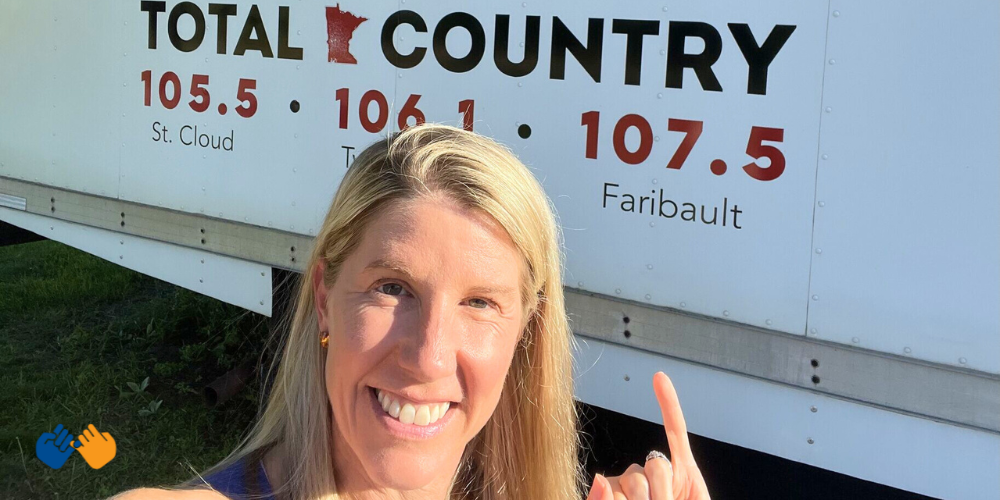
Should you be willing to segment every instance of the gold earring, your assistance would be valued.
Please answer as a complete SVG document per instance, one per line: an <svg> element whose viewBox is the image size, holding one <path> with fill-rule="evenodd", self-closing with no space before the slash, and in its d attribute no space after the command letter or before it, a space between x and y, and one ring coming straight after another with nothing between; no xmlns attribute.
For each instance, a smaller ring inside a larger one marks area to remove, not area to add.
<svg viewBox="0 0 1000 500"><path fill-rule="evenodd" d="M320 341L321 347L325 349L328 348L329 340L329 334L327 331L323 331L322 333L321 331L321 337Z"/></svg>

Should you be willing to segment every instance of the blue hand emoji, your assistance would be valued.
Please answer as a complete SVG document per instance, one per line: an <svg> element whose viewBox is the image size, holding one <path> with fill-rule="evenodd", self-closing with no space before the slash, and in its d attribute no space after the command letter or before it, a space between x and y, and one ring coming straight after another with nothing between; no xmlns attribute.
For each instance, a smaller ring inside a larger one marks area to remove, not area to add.
<svg viewBox="0 0 1000 500"><path fill-rule="evenodd" d="M60 469L75 449L70 445L73 440L68 430L64 429L63 424L58 424L52 433L46 432L41 435L36 443L36 454L41 461L53 469Z"/></svg>

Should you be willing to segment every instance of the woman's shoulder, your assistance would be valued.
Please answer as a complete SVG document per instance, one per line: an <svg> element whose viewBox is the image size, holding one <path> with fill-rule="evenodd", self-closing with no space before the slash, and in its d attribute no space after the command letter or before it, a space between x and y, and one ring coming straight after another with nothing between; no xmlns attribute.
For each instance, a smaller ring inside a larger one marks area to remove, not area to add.
<svg viewBox="0 0 1000 500"><path fill-rule="evenodd" d="M232 496L241 497L250 493L263 494L263 498L270 498L271 492L263 466L260 462L256 460L257 474L253 474L253 467L248 465L253 462L244 457L224 468L201 478L200 485L190 489L179 489L175 490L154 488L143 488L126 491L108 500L165 500L169 499L190 500L213 500L228 499Z"/></svg>
<svg viewBox="0 0 1000 500"><path fill-rule="evenodd" d="M264 499L273 499L272 493L263 462L260 460L261 452L253 452L248 456L244 456L222 468L200 478L198 484L188 489L173 490L153 488L143 488L126 491L108 500L170 499L191 500L211 500L228 499L234 497L241 498L247 495L257 495Z"/></svg>
<svg viewBox="0 0 1000 500"><path fill-rule="evenodd" d="M227 497L218 492L210 490L171 490L151 488L141 488L123 492L107 500L225 500Z"/></svg>

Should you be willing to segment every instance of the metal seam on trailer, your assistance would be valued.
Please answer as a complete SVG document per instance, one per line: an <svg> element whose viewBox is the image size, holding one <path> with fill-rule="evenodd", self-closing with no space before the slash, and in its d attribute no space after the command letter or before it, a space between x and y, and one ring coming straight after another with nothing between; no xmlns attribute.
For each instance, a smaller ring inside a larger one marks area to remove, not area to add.
<svg viewBox="0 0 1000 500"><path fill-rule="evenodd" d="M27 198L27 212L95 227L240 258L284 269L302 271L302 259L296 259L288 249L295 246L297 255L309 255L314 237L242 223L88 194L0 176L0 193ZM55 212L50 212L51 205L56 207Z"/></svg>
<svg viewBox="0 0 1000 500"><path fill-rule="evenodd" d="M877 407L989 432L1000 434L1000 376L773 331L571 289L566 292L566 302L573 329L576 334L672 357L678 359ZM621 319L629 317L629 335L625 337Z"/></svg>
<svg viewBox="0 0 1000 500"><path fill-rule="evenodd" d="M1000 376L793 335L567 288L566 307L575 333L727 371L895 411L993 433L1000 434ZM25 198L28 212L40 215L203 250L302 273L305 259L295 257L310 253L314 237L66 190L0 176L0 194ZM625 339L622 318L628 316L629 337Z"/></svg>

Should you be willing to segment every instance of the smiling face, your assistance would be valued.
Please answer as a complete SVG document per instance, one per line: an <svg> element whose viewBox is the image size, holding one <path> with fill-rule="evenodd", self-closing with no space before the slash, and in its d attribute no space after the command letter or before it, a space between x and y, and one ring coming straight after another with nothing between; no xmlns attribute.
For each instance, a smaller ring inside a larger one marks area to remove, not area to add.
<svg viewBox="0 0 1000 500"><path fill-rule="evenodd" d="M441 498L450 484L465 447L485 425L496 408L519 336L523 313L520 297L521 257L504 229L484 213L465 209L441 196L398 201L371 222L356 249L344 262L335 283L328 289L314 279L318 319L322 330L331 332L326 367L327 390L333 412L335 465L340 492L419 490Z"/></svg>

